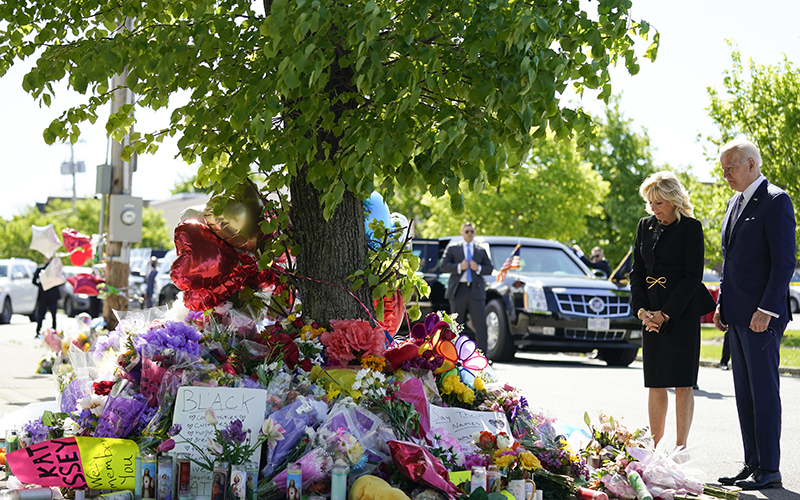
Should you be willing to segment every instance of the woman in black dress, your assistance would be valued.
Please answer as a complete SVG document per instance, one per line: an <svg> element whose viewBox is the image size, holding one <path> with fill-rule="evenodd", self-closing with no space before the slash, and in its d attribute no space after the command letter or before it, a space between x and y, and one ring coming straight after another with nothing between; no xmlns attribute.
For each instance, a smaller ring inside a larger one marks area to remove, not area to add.
<svg viewBox="0 0 800 500"><path fill-rule="evenodd" d="M641 219L638 225L633 257L633 267L630 276L633 309L644 323L643 354L645 386L649 388L648 412L652 434L656 445L664 435L668 401L667 388L675 388L676 398L677 446L686 446L694 409L693 387L696 383L699 367L700 337L700 317L714 309L715 302L702 282L704 262L704 245L702 224L692 217L693 207L685 190L673 173L665 171L650 175L642 184L639 191L646 204L646 210L652 215Z"/></svg>

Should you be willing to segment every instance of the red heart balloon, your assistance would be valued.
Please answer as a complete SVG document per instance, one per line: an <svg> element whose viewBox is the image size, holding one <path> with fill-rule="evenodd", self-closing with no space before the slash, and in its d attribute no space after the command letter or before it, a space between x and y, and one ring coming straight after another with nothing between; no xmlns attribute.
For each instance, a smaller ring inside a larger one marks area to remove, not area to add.
<svg viewBox="0 0 800 500"><path fill-rule="evenodd" d="M207 310L220 304L247 286L260 289L278 285L278 275L272 268L259 271L257 261L248 254L238 252L235 248L218 236L205 224L196 220L186 220L176 227L174 234L177 257L171 267L171 279L178 288L184 291L184 304L190 309L197 311Z"/></svg>
<svg viewBox="0 0 800 500"><path fill-rule="evenodd" d="M91 296L97 296L98 294L97 285L105 280L101 277L86 273L78 274L65 278L72 285L74 294L85 294Z"/></svg>
<svg viewBox="0 0 800 500"><path fill-rule="evenodd" d="M70 256L70 262L75 266L83 266L86 261L92 257L92 251L91 247L81 250L74 251Z"/></svg>
<svg viewBox="0 0 800 500"><path fill-rule="evenodd" d="M400 327L406 310L404 300L399 292L395 292L395 293L384 298L384 320L378 322L383 329L387 331L393 336L396 334ZM374 301L374 305L377 305L378 301Z"/></svg>

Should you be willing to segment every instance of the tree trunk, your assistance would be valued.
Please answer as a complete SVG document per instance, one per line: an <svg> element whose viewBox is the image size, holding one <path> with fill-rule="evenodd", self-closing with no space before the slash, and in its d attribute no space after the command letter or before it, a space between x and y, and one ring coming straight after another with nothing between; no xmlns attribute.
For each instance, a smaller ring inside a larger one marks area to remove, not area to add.
<svg viewBox="0 0 800 500"><path fill-rule="evenodd" d="M291 182L291 217L295 232L295 239L302 249L297 258L297 271L299 275L297 286L304 316L328 327L330 319L369 319L365 308L374 313L370 289L365 284L354 293L356 297L339 287L352 291L352 283L344 279L354 271L365 267L367 250L363 203L346 189L343 201L336 209L331 219L326 221L323 216L323 209L319 201L320 192L305 181L307 169L303 168Z"/></svg>

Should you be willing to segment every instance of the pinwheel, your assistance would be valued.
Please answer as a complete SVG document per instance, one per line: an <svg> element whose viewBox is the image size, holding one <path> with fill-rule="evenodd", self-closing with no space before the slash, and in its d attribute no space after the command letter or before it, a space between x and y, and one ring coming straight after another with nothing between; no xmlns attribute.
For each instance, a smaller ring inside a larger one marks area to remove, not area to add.
<svg viewBox="0 0 800 500"><path fill-rule="evenodd" d="M457 368L462 381L466 384L472 386L475 378L473 371L480 371L484 369L488 366L488 362L486 358L477 352L476 343L466 335L462 335L457 338L455 343L450 340L440 340L435 344L434 349L437 354L444 357L445 361L440 368L435 371L438 374L444 373L452 369Z"/></svg>

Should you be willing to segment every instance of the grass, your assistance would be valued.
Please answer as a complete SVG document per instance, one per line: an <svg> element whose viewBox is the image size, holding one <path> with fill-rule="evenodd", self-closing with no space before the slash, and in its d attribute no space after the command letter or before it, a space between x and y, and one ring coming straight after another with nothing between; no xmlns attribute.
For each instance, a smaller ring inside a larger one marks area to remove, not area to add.
<svg viewBox="0 0 800 500"><path fill-rule="evenodd" d="M800 367L800 330L787 330L784 334L781 343L780 356L781 360L780 367L787 367L796 368ZM707 327L705 326L701 328L701 339L704 341L716 341L719 343L702 343L701 348L700 359L716 362L720 361L722 350L723 333L713 327Z"/></svg>

